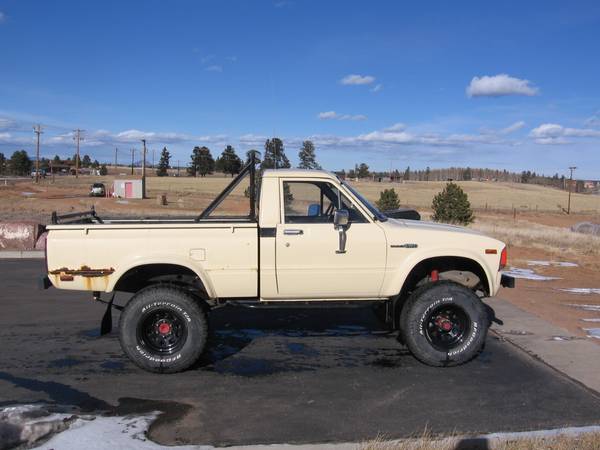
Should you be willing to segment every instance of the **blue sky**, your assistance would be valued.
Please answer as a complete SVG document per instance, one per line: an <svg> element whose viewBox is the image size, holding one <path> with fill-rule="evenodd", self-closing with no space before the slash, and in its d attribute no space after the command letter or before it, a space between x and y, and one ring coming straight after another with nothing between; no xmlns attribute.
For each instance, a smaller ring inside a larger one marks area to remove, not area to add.
<svg viewBox="0 0 600 450"><path fill-rule="evenodd" d="M568 165L578 165L577 176L600 179L600 2L502 2L492 5L486 2L386 2L273 0L269 1L58 1L0 0L0 151L9 154L20 147L34 153L33 123L43 124L42 155L73 155L72 129L86 129L82 151L100 160L111 160L118 146L122 159L146 137L150 149L167 146L176 159L187 162L194 145L207 145L216 157L228 143L241 153L251 148L261 149L267 136L281 136L293 163L303 138L315 141L319 161L328 169L347 168L364 161L374 169L467 166L566 174Z"/></svg>

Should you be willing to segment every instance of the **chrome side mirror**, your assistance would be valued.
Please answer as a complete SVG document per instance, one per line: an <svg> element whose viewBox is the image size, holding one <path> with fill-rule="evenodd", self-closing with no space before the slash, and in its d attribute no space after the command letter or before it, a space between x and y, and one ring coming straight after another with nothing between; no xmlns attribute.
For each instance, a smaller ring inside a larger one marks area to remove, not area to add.
<svg viewBox="0 0 600 450"><path fill-rule="evenodd" d="M334 212L334 225L336 229L340 227L345 227L348 225L349 221L349 213L347 210L343 209L339 209Z"/></svg>
<svg viewBox="0 0 600 450"><path fill-rule="evenodd" d="M339 238L339 249L335 252L338 254L342 254L346 253L346 243L347 237L346 232L349 222L349 211L342 209L335 211L334 216L334 227L338 230Z"/></svg>

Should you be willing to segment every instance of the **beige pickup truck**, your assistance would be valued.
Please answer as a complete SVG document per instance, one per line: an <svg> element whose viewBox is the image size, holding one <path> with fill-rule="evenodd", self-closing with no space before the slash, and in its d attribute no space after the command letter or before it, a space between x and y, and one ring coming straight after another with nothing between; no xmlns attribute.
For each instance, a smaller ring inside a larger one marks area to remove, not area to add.
<svg viewBox="0 0 600 450"><path fill-rule="evenodd" d="M198 217L145 219L105 219L94 213L53 215L53 224L47 227L47 276L43 279L44 287L91 291L95 299L109 304L102 323L102 333L111 331L111 308L123 309L118 323L122 349L139 367L153 372L172 373L187 369L198 360L206 344L210 309L231 302L255 306L339 306L360 303L377 305L381 317L392 330L399 330L399 338L421 362L436 366L454 366L468 361L476 356L484 344L490 318L481 299L495 295L501 285L512 287L515 281L501 272L508 259L504 243L462 227L387 218L346 182L326 171L290 170L265 170L257 184L255 166L252 161ZM116 290L134 294L123 307L112 303ZM110 300L101 299L105 292Z"/></svg>

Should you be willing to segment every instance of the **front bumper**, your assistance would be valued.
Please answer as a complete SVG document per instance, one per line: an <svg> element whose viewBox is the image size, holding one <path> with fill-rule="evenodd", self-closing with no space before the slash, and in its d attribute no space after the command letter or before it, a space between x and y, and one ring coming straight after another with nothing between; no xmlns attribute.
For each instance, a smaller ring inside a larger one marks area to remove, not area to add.
<svg viewBox="0 0 600 450"><path fill-rule="evenodd" d="M511 276L504 274L502 274L500 283L502 287L510 288L514 288L515 286L515 278Z"/></svg>

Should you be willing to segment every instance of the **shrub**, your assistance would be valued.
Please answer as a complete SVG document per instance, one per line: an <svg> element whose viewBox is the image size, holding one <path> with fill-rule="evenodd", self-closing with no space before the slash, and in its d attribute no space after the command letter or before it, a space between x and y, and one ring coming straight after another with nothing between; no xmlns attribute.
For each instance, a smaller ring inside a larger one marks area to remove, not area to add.
<svg viewBox="0 0 600 450"><path fill-rule="evenodd" d="M432 219L437 222L442 222L454 224L468 225L474 221L474 217L467 194L455 183L449 182L441 192L434 197L432 205L433 213Z"/></svg>
<svg viewBox="0 0 600 450"><path fill-rule="evenodd" d="M107 168L105 164L102 164L100 168L99 173L102 176L106 176L108 172Z"/></svg>
<svg viewBox="0 0 600 450"><path fill-rule="evenodd" d="M376 204L378 208L382 211L387 211L399 208L400 204L399 198L397 194L393 188L389 189L386 189L380 193L380 197Z"/></svg>

